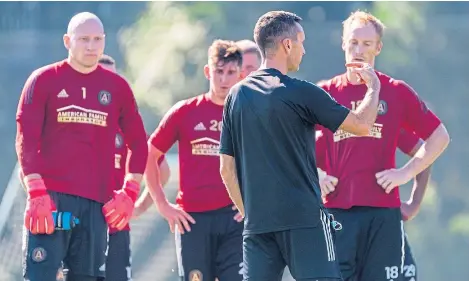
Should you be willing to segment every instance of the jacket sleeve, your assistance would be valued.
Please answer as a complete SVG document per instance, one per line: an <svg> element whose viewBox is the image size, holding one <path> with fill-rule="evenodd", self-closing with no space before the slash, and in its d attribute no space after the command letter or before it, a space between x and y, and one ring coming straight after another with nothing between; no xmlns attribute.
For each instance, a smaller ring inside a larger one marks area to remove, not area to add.
<svg viewBox="0 0 469 281"><path fill-rule="evenodd" d="M16 143L15 143L18 160L22 170L25 176L32 174L41 174L42 160L40 155L42 130L44 123L47 100L47 92L44 88L44 75L36 71L30 75L25 84L21 94L17 110L16 118L17 126Z"/></svg>
<svg viewBox="0 0 469 281"><path fill-rule="evenodd" d="M138 109L134 95L128 83L122 78L122 86L120 87L122 96L122 102L120 111L119 124L123 134L125 141L129 149L127 159L127 169L128 173L144 174L148 155L147 143L146 138L147 138L142 119Z"/></svg>

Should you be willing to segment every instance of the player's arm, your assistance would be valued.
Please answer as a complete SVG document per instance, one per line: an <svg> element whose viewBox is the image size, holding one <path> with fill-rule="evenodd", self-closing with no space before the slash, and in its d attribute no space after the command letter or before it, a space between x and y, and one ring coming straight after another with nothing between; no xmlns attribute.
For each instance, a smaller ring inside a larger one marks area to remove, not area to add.
<svg viewBox="0 0 469 281"><path fill-rule="evenodd" d="M166 205L170 204L163 190L163 187L160 168L158 164L159 159L165 154L178 139L180 125L182 117L182 109L183 103L179 102L170 109L163 117L159 125L150 137L147 144L148 156L144 178L146 183L146 188L158 209L160 209L162 205Z"/></svg>
<svg viewBox="0 0 469 281"><path fill-rule="evenodd" d="M401 211L404 221L409 220L416 216L420 208L420 206L426 191L430 177L431 171L431 165L429 167L417 175L414 180L413 186L409 200L401 204ZM420 148L425 142L419 138L414 134L406 131L402 131L399 137L398 142L398 146L401 151L411 157L413 157Z"/></svg>
<svg viewBox="0 0 469 281"><path fill-rule="evenodd" d="M143 174L145 170L148 154L146 140L146 134L141 116L139 113L134 95L128 83L124 80L122 80L123 84L121 88L123 100L123 106L122 106L119 120L119 124L129 151L127 159L127 169L128 173L126 176L126 181L132 181L138 183L139 187L143 178Z"/></svg>
<svg viewBox="0 0 469 281"><path fill-rule="evenodd" d="M169 202L164 192L158 161L171 147L179 139L179 131L180 125L183 121L183 112L184 100L174 106L165 114L158 127L150 137L148 141L148 158L144 178L145 176L146 186L151 197L155 203L158 211L167 221L172 232L174 232L176 225L181 234L191 230L189 222L195 223L195 220L178 206Z"/></svg>
<svg viewBox="0 0 469 281"><path fill-rule="evenodd" d="M360 136L364 136L368 135L375 122L377 116L379 100L379 95L381 87L380 81L373 69L366 64L365 65L360 63L356 64L347 65L347 67L352 67L354 73L360 76L365 83L368 89L362 102L355 110L350 112L340 127L343 130Z"/></svg>
<svg viewBox="0 0 469 281"><path fill-rule="evenodd" d="M234 148L231 128L230 119L231 109L230 111L232 97L231 92L226 101L223 112L222 127L221 135L220 140L220 174L223 181L227 189L229 195L234 204L242 216L244 217L245 213L241 192L237 175L235 158L234 157Z"/></svg>
<svg viewBox="0 0 469 281"><path fill-rule="evenodd" d="M429 166L415 177L414 183L410 197L409 201L407 202L417 204L419 207L423 200L431 175L431 163L430 166ZM419 142L410 153L407 154L411 157L414 157L418 150L424 145L424 141L423 140L419 140Z"/></svg>
<svg viewBox="0 0 469 281"><path fill-rule="evenodd" d="M42 166L42 160L39 153L41 142L41 135L44 122L47 99L47 93L41 89L44 87L40 74L34 72L29 77L25 84L19 101L16 118L17 126L16 145L16 149L18 160L26 182L32 179L41 179L40 170Z"/></svg>
<svg viewBox="0 0 469 281"><path fill-rule="evenodd" d="M244 204L242 198L241 192L237 175L236 168L235 158L233 156L222 153L220 155L220 173L223 181L227 189L229 195L231 199L243 218L245 215Z"/></svg>
<svg viewBox="0 0 469 281"><path fill-rule="evenodd" d="M319 124L333 132L340 128L348 132L361 136L368 135L376 119L379 99L380 83L375 73L369 70L363 70L362 76L366 77L367 81L368 90L363 101L355 111L351 111L347 108L337 103L327 92L320 88L311 84L309 87L311 94L307 95L310 118L314 124Z"/></svg>
<svg viewBox="0 0 469 281"><path fill-rule="evenodd" d="M17 124L16 149L23 183L28 195L28 199L24 219L25 227L34 234L51 234L54 230L54 225L51 210L55 208L51 199L47 192L46 187L41 176L42 159L40 154L41 136L45 118L47 99L47 91L44 90L45 87L43 79L44 77L36 71L30 75L24 86L19 102L16 118Z"/></svg>
<svg viewBox="0 0 469 281"><path fill-rule="evenodd" d="M134 216L138 216L142 214L148 210L148 208L154 204L153 200L149 192L147 187L145 187L142 193L138 199L137 200L135 204ZM170 169L166 159L164 155L160 159L159 164L160 178L162 187L164 187L167 183L169 179L170 175Z"/></svg>
<svg viewBox="0 0 469 281"><path fill-rule="evenodd" d="M418 150L415 154L402 168L383 171L376 174L379 183L388 193L395 187L406 183L427 168L439 157L449 144L450 138L445 126L441 122L437 116L430 110L411 87L402 81L398 81L396 84L404 109L404 126L407 131L415 132L417 136L426 141Z"/></svg>
<svg viewBox="0 0 469 281"><path fill-rule="evenodd" d="M116 82L120 90L118 98L120 99L119 110L119 126L122 132L128 148L127 163L126 167L128 172L125 177L122 189L115 192L113 198L104 205L102 209L107 223L112 227L121 230L126 226L131 218L134 208L134 204L140 191L140 185L143 178L148 154L147 155L146 134L142 119L138 111L137 105L132 91L128 83L123 79L120 76ZM111 133L115 136L115 131Z"/></svg>
<svg viewBox="0 0 469 281"><path fill-rule="evenodd" d="M337 178L327 174L321 167L326 168L326 151L327 147L326 140L324 135L323 128L318 128L315 133L316 147L316 162L318 173L318 175L321 192L322 197L324 197L335 190L335 186L339 183Z"/></svg>
<svg viewBox="0 0 469 281"><path fill-rule="evenodd" d="M420 173L431 165L443 152L447 147L450 141L449 133L448 132L443 124L440 124L417 151L406 165L402 168L409 177L411 178Z"/></svg>

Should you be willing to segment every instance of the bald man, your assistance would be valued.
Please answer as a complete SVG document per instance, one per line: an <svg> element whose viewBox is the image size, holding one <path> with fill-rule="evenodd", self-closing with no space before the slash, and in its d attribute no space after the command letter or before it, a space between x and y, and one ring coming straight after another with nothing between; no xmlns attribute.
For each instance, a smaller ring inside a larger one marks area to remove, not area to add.
<svg viewBox="0 0 469 281"><path fill-rule="evenodd" d="M124 78L99 66L98 61L104 52L105 38L102 22L95 14L81 13L73 17L63 38L64 45L68 51L68 58L40 68L34 71L26 82L20 98L17 114L17 129L16 148L26 190L28 195L25 211L23 256L24 276L26 280L37 281L55 280L62 259L68 269L67 281L94 281L105 276L105 264L109 226L119 230L123 229L131 218L147 159L146 133L132 91ZM113 192L109 187L115 185L115 136L119 127L130 151L126 169L127 173L122 188ZM70 213L79 220L79 225L68 227L71 221L66 219L65 213ZM53 211L57 211L57 220L53 216Z"/></svg>

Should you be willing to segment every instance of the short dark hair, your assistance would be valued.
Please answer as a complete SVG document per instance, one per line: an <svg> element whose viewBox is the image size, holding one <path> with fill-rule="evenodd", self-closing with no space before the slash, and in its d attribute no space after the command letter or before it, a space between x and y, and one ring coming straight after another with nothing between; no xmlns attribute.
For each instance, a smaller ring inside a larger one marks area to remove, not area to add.
<svg viewBox="0 0 469 281"><path fill-rule="evenodd" d="M104 54L103 54L99 60L98 63L108 65L115 65L115 61L111 56Z"/></svg>
<svg viewBox="0 0 469 281"><path fill-rule="evenodd" d="M223 65L230 62L236 62L239 67L243 66L242 65L242 54L240 49L234 41L222 40L219 39L214 41L208 50L208 58L209 64L217 66L221 63Z"/></svg>
<svg viewBox="0 0 469 281"><path fill-rule="evenodd" d="M296 39L297 31L296 27L296 23L300 23L302 20L302 18L293 13L284 11L270 11L259 18L255 26L254 31L254 39L264 57L266 56L266 51L270 49L276 49L278 41L287 38Z"/></svg>
<svg viewBox="0 0 469 281"><path fill-rule="evenodd" d="M246 40L240 40L236 42L237 45L240 49L242 53L242 54L253 53L257 55L260 60L262 57L262 56L256 43L250 40L244 39Z"/></svg>

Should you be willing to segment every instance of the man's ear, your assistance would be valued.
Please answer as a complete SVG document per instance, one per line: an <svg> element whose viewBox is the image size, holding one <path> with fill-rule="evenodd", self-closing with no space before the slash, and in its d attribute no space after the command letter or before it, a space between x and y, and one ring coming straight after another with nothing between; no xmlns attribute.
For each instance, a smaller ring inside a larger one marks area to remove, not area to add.
<svg viewBox="0 0 469 281"><path fill-rule="evenodd" d="M380 41L379 42L377 45L376 54L374 55L378 56L380 53L383 47L383 43L384 42Z"/></svg>
<svg viewBox="0 0 469 281"><path fill-rule="evenodd" d="M290 38L286 38L282 40L282 44L284 49L287 54L290 54L293 47L293 43L291 39Z"/></svg>
<svg viewBox="0 0 469 281"><path fill-rule="evenodd" d="M207 63L204 67L204 74L208 81L209 79L210 81L210 68L208 64Z"/></svg>
<svg viewBox="0 0 469 281"><path fill-rule="evenodd" d="M64 47L68 50L70 49L70 35L66 34L65 35L64 33L63 38Z"/></svg>

